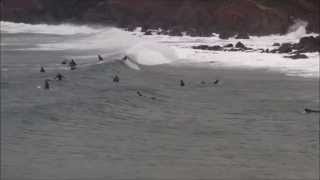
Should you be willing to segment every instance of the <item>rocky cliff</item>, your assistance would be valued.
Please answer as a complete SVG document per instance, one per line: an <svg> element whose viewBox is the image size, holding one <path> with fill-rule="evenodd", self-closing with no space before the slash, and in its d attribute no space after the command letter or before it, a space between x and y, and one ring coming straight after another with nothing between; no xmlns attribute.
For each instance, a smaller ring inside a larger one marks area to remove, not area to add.
<svg viewBox="0 0 320 180"><path fill-rule="evenodd" d="M319 0L222 0L120 0L2 0L1 4L2 8L2 20L35 23L39 22L54 23L66 22L81 23L113 24L117 26L131 29L138 26L144 27L145 30L159 28L170 30L172 33L186 31L190 34L201 35L207 35L211 32L226 33L243 33L256 34L285 33L288 27L296 19L302 19L309 22L308 30L315 32L319 32Z"/></svg>

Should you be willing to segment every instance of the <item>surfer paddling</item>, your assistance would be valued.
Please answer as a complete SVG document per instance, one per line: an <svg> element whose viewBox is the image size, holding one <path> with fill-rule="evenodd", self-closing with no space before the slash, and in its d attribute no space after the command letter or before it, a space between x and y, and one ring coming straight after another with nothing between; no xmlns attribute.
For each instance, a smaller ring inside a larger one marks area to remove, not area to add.
<svg viewBox="0 0 320 180"><path fill-rule="evenodd" d="M306 113L320 113L320 110L314 110L307 108L305 108L304 111Z"/></svg>
<svg viewBox="0 0 320 180"><path fill-rule="evenodd" d="M40 71L41 73L45 73L46 72L43 66L41 66Z"/></svg>
<svg viewBox="0 0 320 180"><path fill-rule="evenodd" d="M70 70L75 70L77 65L76 62L72 59L69 63Z"/></svg>
<svg viewBox="0 0 320 180"><path fill-rule="evenodd" d="M183 87L185 86L185 84L183 80L180 80L180 86Z"/></svg>
<svg viewBox="0 0 320 180"><path fill-rule="evenodd" d="M98 61L103 61L104 60L102 56L100 55L98 55Z"/></svg>
<svg viewBox="0 0 320 180"><path fill-rule="evenodd" d="M55 79L59 81L63 80L64 76L60 73L59 73L55 76L54 80Z"/></svg>
<svg viewBox="0 0 320 180"><path fill-rule="evenodd" d="M51 80L47 79L45 81L44 88L45 90L49 90L50 88L50 86L49 81Z"/></svg>
<svg viewBox="0 0 320 180"><path fill-rule="evenodd" d="M121 80L120 79L116 74L113 78L113 82L116 83L117 83Z"/></svg>

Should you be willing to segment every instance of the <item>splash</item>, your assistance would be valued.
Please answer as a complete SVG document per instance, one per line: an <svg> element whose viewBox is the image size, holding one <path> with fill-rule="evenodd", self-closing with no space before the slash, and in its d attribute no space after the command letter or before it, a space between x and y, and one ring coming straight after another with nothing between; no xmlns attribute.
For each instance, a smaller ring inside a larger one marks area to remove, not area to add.
<svg viewBox="0 0 320 180"><path fill-rule="evenodd" d="M307 33L306 29L308 25L308 22L298 19L296 20L295 20L293 25L289 27L288 32L286 36L291 37L297 39L299 39L306 35Z"/></svg>
<svg viewBox="0 0 320 180"><path fill-rule="evenodd" d="M162 44L150 42L146 43L147 42L143 42L136 45L129 49L126 53L127 56L134 61L139 64L148 65L152 65L165 64L170 63L177 59L177 57L176 53L174 49Z"/></svg>

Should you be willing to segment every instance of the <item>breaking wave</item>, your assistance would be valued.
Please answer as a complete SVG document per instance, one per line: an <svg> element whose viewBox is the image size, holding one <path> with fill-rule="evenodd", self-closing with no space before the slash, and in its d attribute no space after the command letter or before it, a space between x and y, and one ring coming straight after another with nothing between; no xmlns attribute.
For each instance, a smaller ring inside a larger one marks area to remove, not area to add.
<svg viewBox="0 0 320 180"><path fill-rule="evenodd" d="M137 31L133 32L129 32L113 27L98 27L71 25L72 24L52 25L40 24L36 25L8 22L1 21L1 33L16 34L26 34L30 33L35 34L59 35L66 36L62 41L46 42L38 43L23 49L27 51L34 50L44 50L48 51L63 50L97 50L108 53L112 52L118 54L122 57L127 56L135 63L143 65L154 65L178 62L189 63L200 63L214 61L226 67L267 68L273 70L284 72L289 75L293 75L313 77L319 77L319 53L308 53L309 59L303 60L290 60L285 58L280 54L270 54L254 52L210 52L194 50L191 46L200 45L218 45L223 46L230 43L234 44L240 41L248 47L255 49L274 49L273 43L297 43L301 37L319 34L307 34L306 28L308 23L301 20L296 20L294 24L288 29L288 33L284 35L252 36L248 39L241 40L233 38L226 40L220 40L217 34L212 37L191 37L189 36L175 37L163 35L156 35L146 36L141 32ZM2 46L9 44L10 46L10 41L2 41ZM72 36L77 34L79 36Z"/></svg>

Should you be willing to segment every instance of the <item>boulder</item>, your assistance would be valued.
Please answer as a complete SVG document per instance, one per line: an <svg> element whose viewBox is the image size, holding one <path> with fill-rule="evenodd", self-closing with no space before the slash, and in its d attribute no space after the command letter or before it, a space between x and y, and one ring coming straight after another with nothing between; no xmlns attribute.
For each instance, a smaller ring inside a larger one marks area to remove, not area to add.
<svg viewBox="0 0 320 180"><path fill-rule="evenodd" d="M228 48L233 48L233 44L232 45L231 43L226 45L223 47Z"/></svg>
<svg viewBox="0 0 320 180"><path fill-rule="evenodd" d="M220 39L229 39L232 35L233 34L229 33L223 32L225 33L220 33L219 36Z"/></svg>
<svg viewBox="0 0 320 180"><path fill-rule="evenodd" d="M280 46L280 43L273 43L273 46Z"/></svg>
<svg viewBox="0 0 320 180"><path fill-rule="evenodd" d="M282 53L289 53L293 51L293 45L289 43L285 43L281 44L281 45L277 50L277 52Z"/></svg>
<svg viewBox="0 0 320 180"><path fill-rule="evenodd" d="M213 46L204 45L200 45L199 46L195 46L191 47L194 49L207 50L218 51L224 49L222 47L217 45Z"/></svg>
<svg viewBox="0 0 320 180"><path fill-rule="evenodd" d="M243 50L248 49L243 43L239 41L235 46L235 47Z"/></svg>
<svg viewBox="0 0 320 180"><path fill-rule="evenodd" d="M207 45L201 45L197 46L193 46L192 48L195 49L205 50L209 50L209 46Z"/></svg>
<svg viewBox="0 0 320 180"><path fill-rule="evenodd" d="M143 34L146 35L152 35L152 31L148 30Z"/></svg>
<svg viewBox="0 0 320 180"><path fill-rule="evenodd" d="M296 53L298 54L296 54L289 56L284 56L285 58L298 59L306 59L309 57L304 54Z"/></svg>
<svg viewBox="0 0 320 180"><path fill-rule="evenodd" d="M209 51L210 50L218 51L224 49L220 46L217 45L209 47Z"/></svg>
<svg viewBox="0 0 320 180"><path fill-rule="evenodd" d="M304 37L300 39L299 43L295 44L294 45L294 49L298 50L300 52L316 52L320 50L320 39L318 35L318 37L308 36L309 37Z"/></svg>

